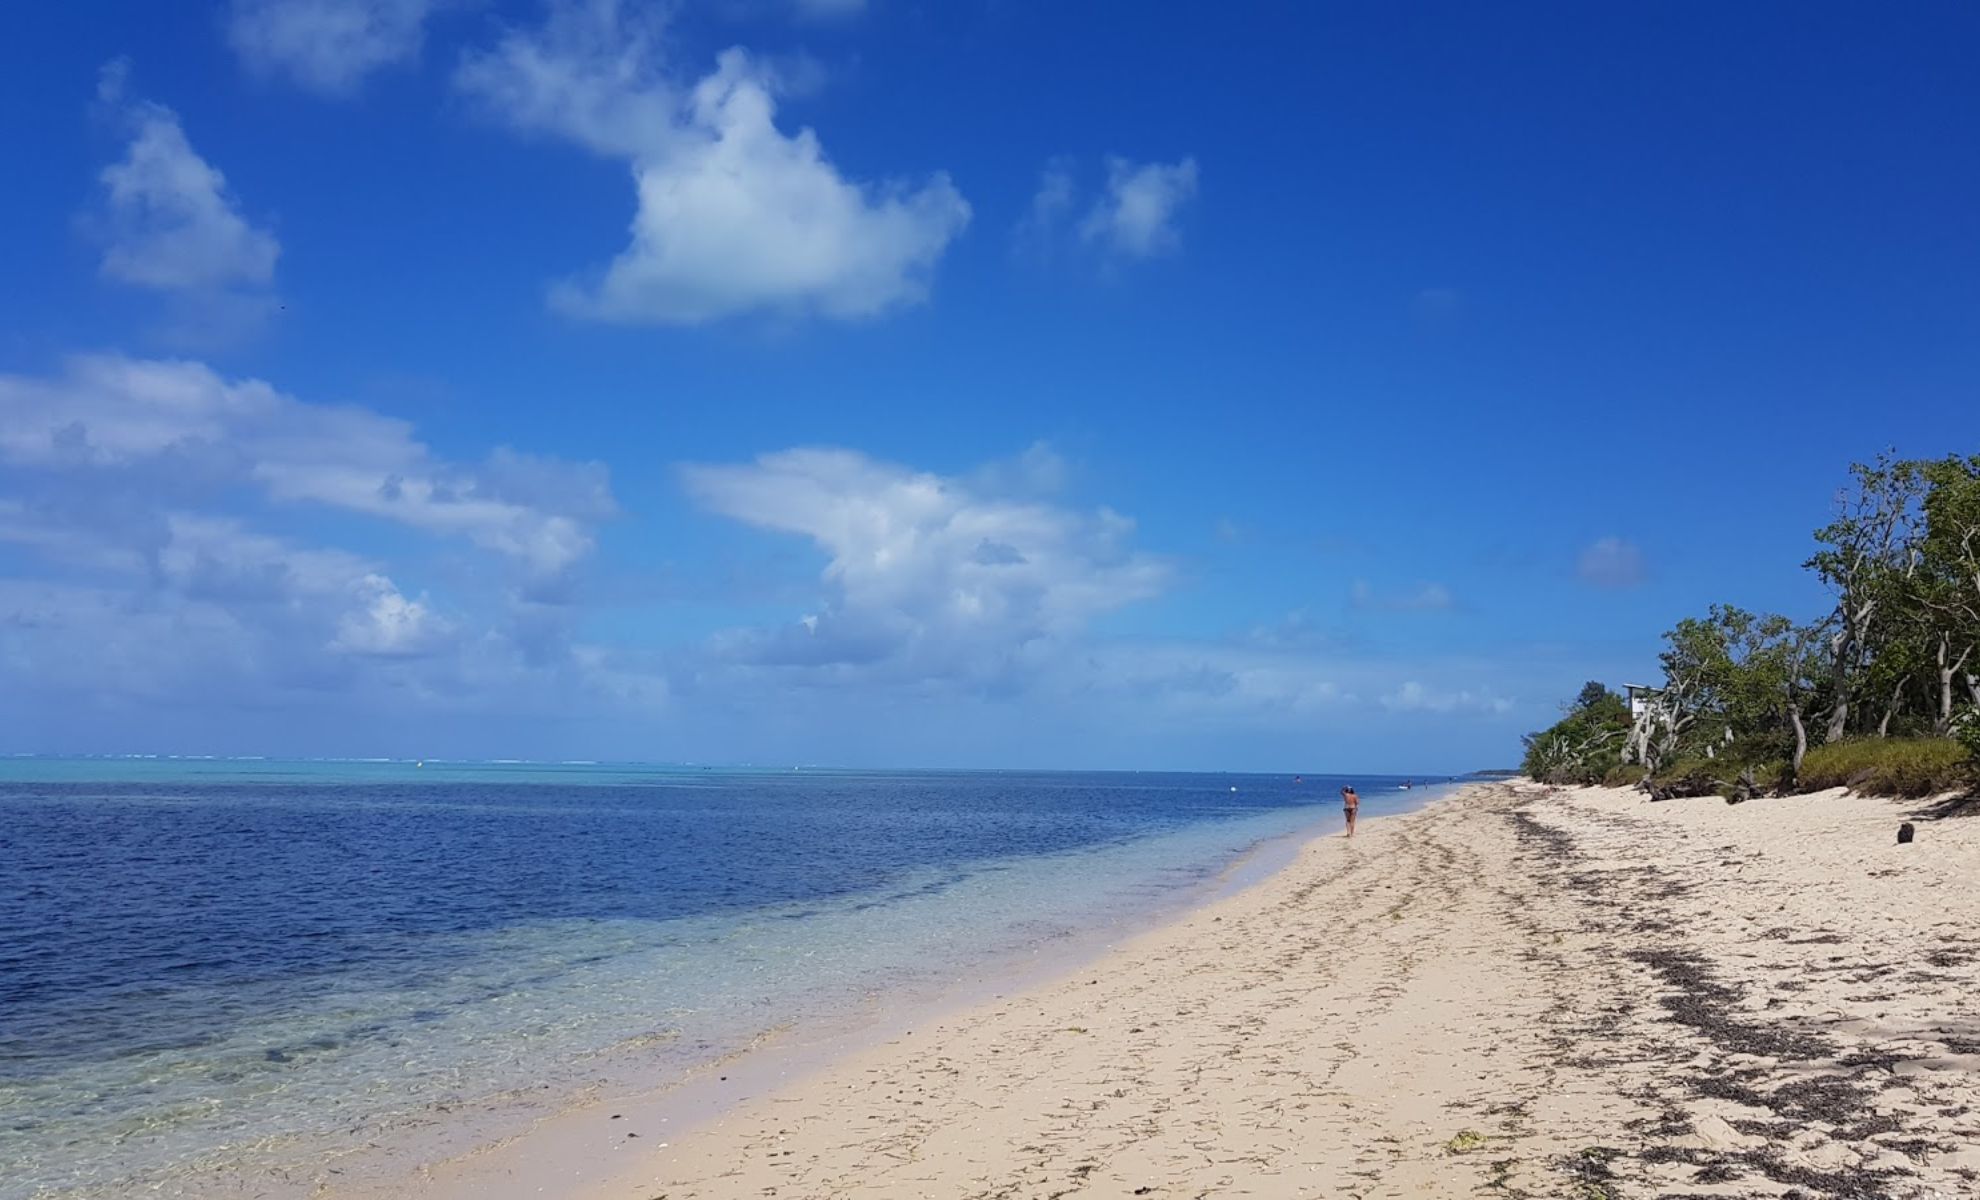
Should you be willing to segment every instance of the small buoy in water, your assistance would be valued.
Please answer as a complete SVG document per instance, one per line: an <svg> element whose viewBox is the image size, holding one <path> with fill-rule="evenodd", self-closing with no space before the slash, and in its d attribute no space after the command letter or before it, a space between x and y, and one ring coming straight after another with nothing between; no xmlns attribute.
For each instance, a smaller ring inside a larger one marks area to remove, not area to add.
<svg viewBox="0 0 1980 1200"><path fill-rule="evenodd" d="M1235 786L1231 786L1230 791L1234 793L1238 791L1238 788Z"/></svg>

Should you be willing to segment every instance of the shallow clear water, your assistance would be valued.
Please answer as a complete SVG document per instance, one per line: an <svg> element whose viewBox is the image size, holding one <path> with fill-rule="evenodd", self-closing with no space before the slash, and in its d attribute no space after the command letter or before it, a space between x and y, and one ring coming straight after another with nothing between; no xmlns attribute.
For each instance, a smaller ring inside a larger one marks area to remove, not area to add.
<svg viewBox="0 0 1980 1200"><path fill-rule="evenodd" d="M846 1010L878 990L942 977L986 955L1015 951L1147 909L1215 873L1252 845L1335 813L1337 779L1173 774L715 771L578 764L563 766L0 760L0 1199L145 1186L196 1196L198 1169L310 1156L311 1138L387 1130L519 1090L556 1097L594 1083L650 1084L786 1023ZM1369 815L1423 797L1361 777Z"/></svg>

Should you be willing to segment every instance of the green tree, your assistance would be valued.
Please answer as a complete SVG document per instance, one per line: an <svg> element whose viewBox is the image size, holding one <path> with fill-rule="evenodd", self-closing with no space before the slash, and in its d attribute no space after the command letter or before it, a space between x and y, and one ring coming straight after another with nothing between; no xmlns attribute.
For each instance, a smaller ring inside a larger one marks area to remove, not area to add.
<svg viewBox="0 0 1980 1200"><path fill-rule="evenodd" d="M1814 534L1823 547L1804 564L1818 573L1836 595L1836 609L1829 627L1830 709L1825 741L1838 741L1847 733L1854 702L1863 685L1865 671L1885 630L1886 619L1917 563L1916 539L1920 517L1919 505L1925 482L1916 464L1896 461L1887 455L1870 464L1851 465L1852 485L1838 495L1836 518Z"/></svg>
<svg viewBox="0 0 1980 1200"><path fill-rule="evenodd" d="M1632 730L1632 756L1653 773L1665 762L1680 755L1752 764L1787 762L1796 770L1809 745L1805 720L1823 663L1821 627L1799 625L1783 615L1756 614L1732 605L1714 605L1705 618L1686 618L1664 636L1668 647L1660 657L1666 681L1637 717Z"/></svg>
<svg viewBox="0 0 1980 1200"><path fill-rule="evenodd" d="M1977 721L1960 710L1980 709L1980 455L1915 464L1927 487L1923 502L1925 530L1921 539L1916 608L1921 611L1934 694L1933 729L1943 737L1958 724L1973 726Z"/></svg>
<svg viewBox="0 0 1980 1200"><path fill-rule="evenodd" d="M1557 783L1596 783L1621 762L1620 751L1629 729L1628 707L1621 697L1598 683L1591 683L1566 707L1566 716L1549 729L1525 735L1522 773L1538 780Z"/></svg>
<svg viewBox="0 0 1980 1200"><path fill-rule="evenodd" d="M1787 760L1790 777L1798 773L1808 748L1806 715L1810 698L1817 693L1817 679L1824 665L1820 652L1823 630L1817 626L1801 625L1779 614L1755 615L1727 607L1716 612L1727 652L1719 668L1725 676L1720 690L1726 704L1722 717L1727 743L1747 763Z"/></svg>
<svg viewBox="0 0 1980 1200"><path fill-rule="evenodd" d="M1588 709L1603 703L1616 695L1607 686L1598 681L1588 681L1580 691L1570 711L1579 711Z"/></svg>

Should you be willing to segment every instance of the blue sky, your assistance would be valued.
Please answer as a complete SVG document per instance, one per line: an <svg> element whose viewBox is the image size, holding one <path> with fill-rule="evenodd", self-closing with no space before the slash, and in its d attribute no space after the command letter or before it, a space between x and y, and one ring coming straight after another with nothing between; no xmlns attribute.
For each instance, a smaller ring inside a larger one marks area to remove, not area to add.
<svg viewBox="0 0 1980 1200"><path fill-rule="evenodd" d="M0 267L0 750L395 755L939 765L1451 771L1504 763L1583 681L1650 674L1661 630L1717 600L1813 616L1825 600L1799 566L1852 458L1973 450L1980 435L1980 84L1969 66L1980 17L1969 5L1071 5L992 0L220 0L31 6L0 43Z"/></svg>

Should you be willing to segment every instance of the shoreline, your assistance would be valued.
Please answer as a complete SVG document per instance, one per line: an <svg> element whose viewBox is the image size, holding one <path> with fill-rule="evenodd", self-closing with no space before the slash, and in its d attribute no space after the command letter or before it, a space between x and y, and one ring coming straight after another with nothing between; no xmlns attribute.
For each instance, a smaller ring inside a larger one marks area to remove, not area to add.
<svg viewBox="0 0 1980 1200"><path fill-rule="evenodd" d="M954 977L895 987L871 995L864 1009L769 1032L748 1047L698 1065L678 1080L627 1094L585 1097L523 1130L404 1172L317 1191L326 1200L383 1200L414 1195L430 1200L465 1200L493 1196L584 1196L618 1194L609 1176L601 1178L596 1164L623 1159L630 1142L688 1137L725 1121L730 1114L777 1091L818 1078L885 1046L901 1044L918 1030L966 1019L971 1012L1047 989L1102 966L1122 950L1244 896L1293 870L1314 844L1341 838L1338 810L1323 804L1324 813L1296 829L1260 839L1206 877L1172 889L1151 910L1114 914L1108 922L1021 949L1000 953ZM1361 830L1428 811L1471 785L1425 785L1426 797L1402 810L1361 818ZM636 1132L631 1124L660 1133Z"/></svg>
<svg viewBox="0 0 1980 1200"><path fill-rule="evenodd" d="M1337 836L1306 841L1292 866L1121 943L1087 968L973 1006L776 1082L686 1133L602 1113L561 1152L528 1154L542 1169L524 1178L481 1156L474 1169L429 1172L418 1195L548 1195L587 1200L789 1197L1264 1196L1457 1194L1483 1188L1511 1195L1909 1197L1971 1194L1980 1176L1980 936L1980 821L1922 820L1915 805L1834 794L1768 800L1647 802L1640 794L1517 783L1475 784L1413 813L1369 819L1352 845ZM1916 845L1897 846L1894 826L1908 817L1921 825Z"/></svg>
<svg viewBox="0 0 1980 1200"><path fill-rule="evenodd" d="M1196 913L1249 892L1294 868L1307 846L1340 834L1338 810L1322 803L1320 815L1295 829L1261 838L1202 878L1167 889L1149 910L1111 912L1103 921L1020 948L1005 948L954 976L890 985L869 995L862 1007L767 1030L747 1046L696 1064L671 1081L606 1095L576 1093L566 1106L492 1138L463 1127L439 1131L450 1138L451 1151L426 1162L404 1161L395 1169L366 1164L335 1186L321 1186L311 1194L329 1200L380 1200L415 1195L432 1200L457 1200L506 1195L575 1195L572 1185L597 1175L593 1164L626 1148L614 1124L601 1136L600 1118L666 1131L662 1139L692 1134L767 1093L816 1076L930 1025L1067 979L1106 960L1122 947L1186 920ZM1401 811L1362 817L1362 828L1419 813L1463 790L1464 784L1424 785L1425 797Z"/></svg>

